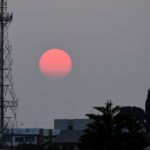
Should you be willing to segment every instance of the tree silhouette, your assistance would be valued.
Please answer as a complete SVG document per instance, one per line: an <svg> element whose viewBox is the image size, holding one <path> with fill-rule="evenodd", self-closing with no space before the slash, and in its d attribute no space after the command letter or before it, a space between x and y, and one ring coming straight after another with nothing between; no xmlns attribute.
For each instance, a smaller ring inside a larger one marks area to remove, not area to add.
<svg viewBox="0 0 150 150"><path fill-rule="evenodd" d="M100 113L96 114L87 114L88 118L93 120L93 122L89 124L87 129L85 130L85 134L80 137L79 141L79 148L82 150L113 150L111 149L120 150L131 150L135 149L138 150L142 150L146 147L150 145L150 140L149 142L148 137L145 132L143 124L139 121L136 117L128 115L122 115L119 113L121 108L120 106L113 107L113 105L111 101L107 101L105 107L93 107Z"/></svg>

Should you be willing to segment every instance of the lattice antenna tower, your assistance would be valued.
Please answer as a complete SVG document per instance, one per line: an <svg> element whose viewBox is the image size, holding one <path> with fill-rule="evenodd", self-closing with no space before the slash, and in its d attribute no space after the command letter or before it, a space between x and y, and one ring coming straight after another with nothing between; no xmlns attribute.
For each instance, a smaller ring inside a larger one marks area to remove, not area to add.
<svg viewBox="0 0 150 150"><path fill-rule="evenodd" d="M13 18L13 14L7 12L7 0L0 0L0 129L11 128L15 126L16 124L16 113L17 101L16 96L14 92L13 86L12 71L12 66L11 49L11 45L9 44L8 33L8 28Z"/></svg>

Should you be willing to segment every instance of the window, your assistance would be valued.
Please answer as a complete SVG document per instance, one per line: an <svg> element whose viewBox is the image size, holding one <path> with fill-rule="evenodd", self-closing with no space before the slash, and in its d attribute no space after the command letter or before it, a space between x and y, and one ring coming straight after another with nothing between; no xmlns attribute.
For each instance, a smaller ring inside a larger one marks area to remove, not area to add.
<svg viewBox="0 0 150 150"><path fill-rule="evenodd" d="M25 138L25 142L35 142L35 136L28 136L26 137Z"/></svg>
<svg viewBox="0 0 150 150"><path fill-rule="evenodd" d="M68 130L73 130L73 125L68 125Z"/></svg>
<svg viewBox="0 0 150 150"><path fill-rule="evenodd" d="M6 137L4 137L6 142L11 142L12 141L12 137L10 136Z"/></svg>
<svg viewBox="0 0 150 150"><path fill-rule="evenodd" d="M24 138L22 137L15 137L15 142L24 142Z"/></svg>

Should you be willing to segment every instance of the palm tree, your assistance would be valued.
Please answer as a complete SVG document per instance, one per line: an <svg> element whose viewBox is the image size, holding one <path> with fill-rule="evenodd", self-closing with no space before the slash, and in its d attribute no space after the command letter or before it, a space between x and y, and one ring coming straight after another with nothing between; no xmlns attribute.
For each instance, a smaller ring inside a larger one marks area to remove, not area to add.
<svg viewBox="0 0 150 150"><path fill-rule="evenodd" d="M136 118L132 116L122 115L119 114L121 107L119 106L113 107L113 105L111 101L107 101L105 105L105 107L93 107L100 113L96 114L87 114L87 115L93 122L89 124L87 129L85 130L85 134L82 136L80 138L79 148L82 150L113 150L111 149L120 150L129 150L132 148L138 150L143 150L143 148L147 147L150 143L148 140L147 142L147 136L144 130L144 127L142 123Z"/></svg>

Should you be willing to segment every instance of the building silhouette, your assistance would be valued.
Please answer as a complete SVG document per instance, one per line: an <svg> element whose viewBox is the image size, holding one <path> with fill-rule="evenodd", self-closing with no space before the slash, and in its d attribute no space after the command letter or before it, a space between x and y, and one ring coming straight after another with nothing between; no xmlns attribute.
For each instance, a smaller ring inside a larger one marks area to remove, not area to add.
<svg viewBox="0 0 150 150"><path fill-rule="evenodd" d="M146 128L148 133L150 133L150 90L149 88L146 101L145 106L146 122Z"/></svg>

